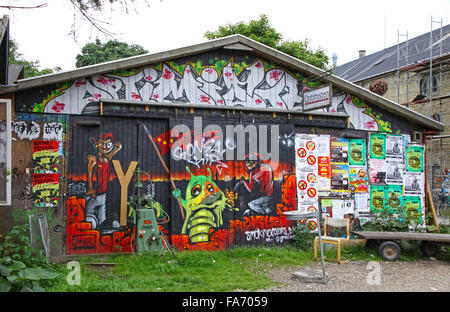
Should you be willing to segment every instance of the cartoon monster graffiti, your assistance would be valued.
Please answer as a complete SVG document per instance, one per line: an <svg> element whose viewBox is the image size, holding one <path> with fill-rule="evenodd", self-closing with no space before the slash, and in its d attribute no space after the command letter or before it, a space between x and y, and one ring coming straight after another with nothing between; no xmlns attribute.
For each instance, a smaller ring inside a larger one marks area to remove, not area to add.
<svg viewBox="0 0 450 312"><path fill-rule="evenodd" d="M270 214L272 209L273 179L273 171L270 165L266 163L263 163L259 155L255 153L247 154L244 160L245 168L249 174L248 181L243 177L240 178L239 184L236 185L235 190L238 190L240 185L243 185L245 190L249 193L250 200L248 204L249 209L245 210L244 214L247 215L251 213L262 214Z"/></svg>
<svg viewBox="0 0 450 312"><path fill-rule="evenodd" d="M108 231L106 223L106 198L107 188L109 180L110 162L112 158L122 147L121 143L117 142L113 143L114 137L112 133L103 133L97 138L89 138L96 150L96 154L87 154L87 177L89 189L86 194L86 221L92 223L92 229L98 229L104 232ZM119 227L118 221L114 221L112 225L114 229ZM94 174L96 177L96 188L94 188Z"/></svg>
<svg viewBox="0 0 450 312"><path fill-rule="evenodd" d="M191 174L191 178L186 190L185 199L181 198L181 190L177 189L172 192L173 196L180 201L186 212L186 217L182 229L182 234L188 234L190 243L210 242L210 230L214 228L219 228L223 223L223 213L226 208L234 209L227 201L227 198L224 193L215 183L212 179L212 173L208 167L208 176L202 175L196 176L186 167L187 171Z"/></svg>

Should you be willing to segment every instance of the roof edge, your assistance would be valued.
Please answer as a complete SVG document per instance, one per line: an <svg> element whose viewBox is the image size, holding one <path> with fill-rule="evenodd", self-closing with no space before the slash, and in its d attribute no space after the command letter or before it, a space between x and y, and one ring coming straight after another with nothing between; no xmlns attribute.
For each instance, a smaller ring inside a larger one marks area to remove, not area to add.
<svg viewBox="0 0 450 312"><path fill-rule="evenodd" d="M411 121L436 130L443 130L445 125L400 105L351 82L298 59L294 57L239 34L236 34L198 44L166 51L159 52L152 54L147 54L109 62L97 64L69 71L30 78L18 80L16 87L9 88L9 92L14 91L18 91L44 85L52 84L69 80L74 80L82 77L105 73L122 69L146 65L171 59L208 51L223 47L232 44L241 43L257 51L258 54L279 64L292 68L301 72L305 72L325 82L329 82L346 92L352 93L364 100L371 102L375 105ZM0 94L7 93L0 89Z"/></svg>

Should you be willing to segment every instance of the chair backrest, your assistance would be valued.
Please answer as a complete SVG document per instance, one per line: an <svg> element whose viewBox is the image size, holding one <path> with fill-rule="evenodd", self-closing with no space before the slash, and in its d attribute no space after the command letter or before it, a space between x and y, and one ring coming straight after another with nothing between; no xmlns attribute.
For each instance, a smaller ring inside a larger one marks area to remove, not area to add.
<svg viewBox="0 0 450 312"><path fill-rule="evenodd" d="M349 239L350 237L350 220L349 218L339 219L335 218L331 218L325 217L324 220L324 236L327 236L327 227L342 228L346 227L346 239Z"/></svg>

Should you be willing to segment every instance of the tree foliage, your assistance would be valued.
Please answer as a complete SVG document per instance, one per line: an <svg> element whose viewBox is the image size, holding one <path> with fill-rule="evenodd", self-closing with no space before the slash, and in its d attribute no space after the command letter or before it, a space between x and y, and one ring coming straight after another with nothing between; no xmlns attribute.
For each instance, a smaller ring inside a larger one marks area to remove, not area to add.
<svg viewBox="0 0 450 312"><path fill-rule="evenodd" d="M148 53L148 51L139 45L135 44L130 45L126 43L115 40L110 40L104 43L103 43L98 39L94 42L90 42L83 46L81 53L76 56L76 68L105 62Z"/></svg>
<svg viewBox="0 0 450 312"><path fill-rule="evenodd" d="M207 31L204 35L204 37L210 40L236 34L240 34L249 38L267 45L322 69L326 71L329 58L322 49L318 48L315 52L310 46L310 41L307 37L304 41L282 41L283 37L277 30L269 25L269 20L267 15L261 15L259 20L251 20L247 23L241 22L224 26L220 26L216 31Z"/></svg>
<svg viewBox="0 0 450 312"><path fill-rule="evenodd" d="M40 69L40 62L36 60L37 61L29 61L24 59L23 55L18 50L18 45L15 40L11 38L8 43L9 49L9 64L17 64L24 65L24 77L26 78L49 74L60 71L61 69L60 67L56 67L52 69L48 68Z"/></svg>

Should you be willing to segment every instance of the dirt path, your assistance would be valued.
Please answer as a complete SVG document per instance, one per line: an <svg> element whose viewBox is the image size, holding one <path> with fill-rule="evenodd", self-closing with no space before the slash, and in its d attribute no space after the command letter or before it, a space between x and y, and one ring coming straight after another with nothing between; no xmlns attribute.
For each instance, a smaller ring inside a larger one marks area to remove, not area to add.
<svg viewBox="0 0 450 312"><path fill-rule="evenodd" d="M311 272L311 270L318 270L318 276L322 274L320 262L307 268L303 267L291 267L272 270L268 275L274 280L283 283L282 286L262 290L260 291L281 292L391 292L450 292L450 263L436 260L421 260L423 261L403 262L375 262L379 264L379 285L376 285L377 280L376 276L377 266L374 262L352 262L345 264L341 264L326 262L325 267L328 277L328 284L310 283L294 278L294 272Z"/></svg>

